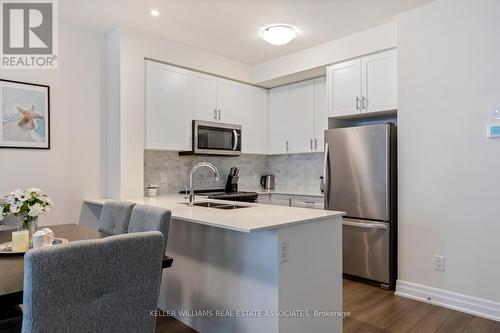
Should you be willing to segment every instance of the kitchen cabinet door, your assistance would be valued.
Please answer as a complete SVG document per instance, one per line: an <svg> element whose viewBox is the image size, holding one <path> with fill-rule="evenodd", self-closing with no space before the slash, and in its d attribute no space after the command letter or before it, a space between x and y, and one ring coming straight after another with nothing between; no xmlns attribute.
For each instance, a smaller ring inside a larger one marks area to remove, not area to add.
<svg viewBox="0 0 500 333"><path fill-rule="evenodd" d="M269 204L273 205L286 206L292 206L292 196L279 194L272 194L270 195Z"/></svg>
<svg viewBox="0 0 500 333"><path fill-rule="evenodd" d="M353 59L355 60L348 61L330 66L328 70L330 85L329 89L330 107L330 116L340 116L351 115L360 113L360 103L359 99L361 96L361 59Z"/></svg>
<svg viewBox="0 0 500 333"><path fill-rule="evenodd" d="M258 197L258 203L261 204L270 204L270 194L259 194Z"/></svg>
<svg viewBox="0 0 500 333"><path fill-rule="evenodd" d="M243 98L240 103L242 114L242 153L263 154L267 154L267 141L268 119L267 117L268 91L257 87L247 86L243 93Z"/></svg>
<svg viewBox="0 0 500 333"><path fill-rule="evenodd" d="M324 198L322 197L310 196L295 195L293 196L292 205L294 207L299 207L317 209L323 210L324 208Z"/></svg>
<svg viewBox="0 0 500 333"><path fill-rule="evenodd" d="M192 79L191 72L177 67L151 62L147 62L146 83L146 148L152 149L191 150L191 134L192 106Z"/></svg>
<svg viewBox="0 0 500 333"><path fill-rule="evenodd" d="M314 80L314 118L315 116L314 125L315 136L314 146L314 150L318 152L324 152L324 132L328 127L328 113L327 109L326 86L326 77L322 77Z"/></svg>
<svg viewBox="0 0 500 333"><path fill-rule="evenodd" d="M245 97L245 87L241 84L233 81L222 79L217 79L217 103L218 115L217 120L224 123L235 124L241 124L243 115L241 102Z"/></svg>
<svg viewBox="0 0 500 333"><path fill-rule="evenodd" d="M315 118L314 113L315 94L314 89L314 79L300 82L291 85L290 90L290 152L295 153L302 153L314 151L314 135L315 137L314 122Z"/></svg>
<svg viewBox="0 0 500 333"><path fill-rule="evenodd" d="M271 89L269 95L268 126L268 150L269 154L280 154L287 153L289 149L290 131L290 85L280 87Z"/></svg>
<svg viewBox="0 0 500 333"><path fill-rule="evenodd" d="M390 50L361 58L362 66L362 104L363 112L377 112L397 109L397 55L396 50Z"/></svg>
<svg viewBox="0 0 500 333"><path fill-rule="evenodd" d="M217 81L215 77L199 73L193 72L193 115L195 120L217 121L218 114L217 113Z"/></svg>

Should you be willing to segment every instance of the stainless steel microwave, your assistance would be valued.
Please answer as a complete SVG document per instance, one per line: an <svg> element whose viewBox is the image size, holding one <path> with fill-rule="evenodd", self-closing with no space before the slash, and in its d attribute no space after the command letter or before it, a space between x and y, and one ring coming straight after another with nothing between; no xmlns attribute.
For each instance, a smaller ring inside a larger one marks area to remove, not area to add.
<svg viewBox="0 0 500 333"><path fill-rule="evenodd" d="M192 136L193 140L192 145L192 152L180 154L211 155L225 155L236 156L241 154L241 136L242 126L233 124L229 124L197 120L193 120L192 125Z"/></svg>

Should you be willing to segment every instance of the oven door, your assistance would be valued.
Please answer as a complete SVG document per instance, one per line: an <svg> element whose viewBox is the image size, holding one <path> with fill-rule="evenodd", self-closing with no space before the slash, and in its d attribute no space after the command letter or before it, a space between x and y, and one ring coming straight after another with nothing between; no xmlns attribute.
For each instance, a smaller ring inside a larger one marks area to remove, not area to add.
<svg viewBox="0 0 500 333"><path fill-rule="evenodd" d="M239 125L227 124L193 120L193 150L194 154L223 155L241 155L241 126Z"/></svg>

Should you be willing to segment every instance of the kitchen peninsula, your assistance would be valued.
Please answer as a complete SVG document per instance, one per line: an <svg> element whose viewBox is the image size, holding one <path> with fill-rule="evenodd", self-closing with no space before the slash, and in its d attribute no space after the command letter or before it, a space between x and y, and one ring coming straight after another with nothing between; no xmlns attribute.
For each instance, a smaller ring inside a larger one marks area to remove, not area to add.
<svg viewBox="0 0 500 333"><path fill-rule="evenodd" d="M210 202L212 207L188 206L181 195L124 199L141 204L164 207L173 211L167 246L167 254L174 258L173 266L163 272L159 303L160 308L200 332L249 332L326 332L342 332L342 320L338 312L342 311L342 212L246 203L237 203L240 208L228 209L234 202L197 198L197 204ZM96 228L104 199L83 201L80 224Z"/></svg>

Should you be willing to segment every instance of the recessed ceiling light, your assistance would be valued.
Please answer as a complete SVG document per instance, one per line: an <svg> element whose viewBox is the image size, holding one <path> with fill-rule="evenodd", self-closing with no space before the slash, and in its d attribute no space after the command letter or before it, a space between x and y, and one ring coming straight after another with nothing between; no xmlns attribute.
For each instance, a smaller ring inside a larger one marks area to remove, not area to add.
<svg viewBox="0 0 500 333"><path fill-rule="evenodd" d="M286 24L273 24L263 28L260 32L260 37L270 44L275 45L283 45L288 43L298 36L299 32L298 28L292 25Z"/></svg>
<svg viewBox="0 0 500 333"><path fill-rule="evenodd" d="M150 13L153 17L157 17L161 14L160 13L157 9L152 9L150 12Z"/></svg>

